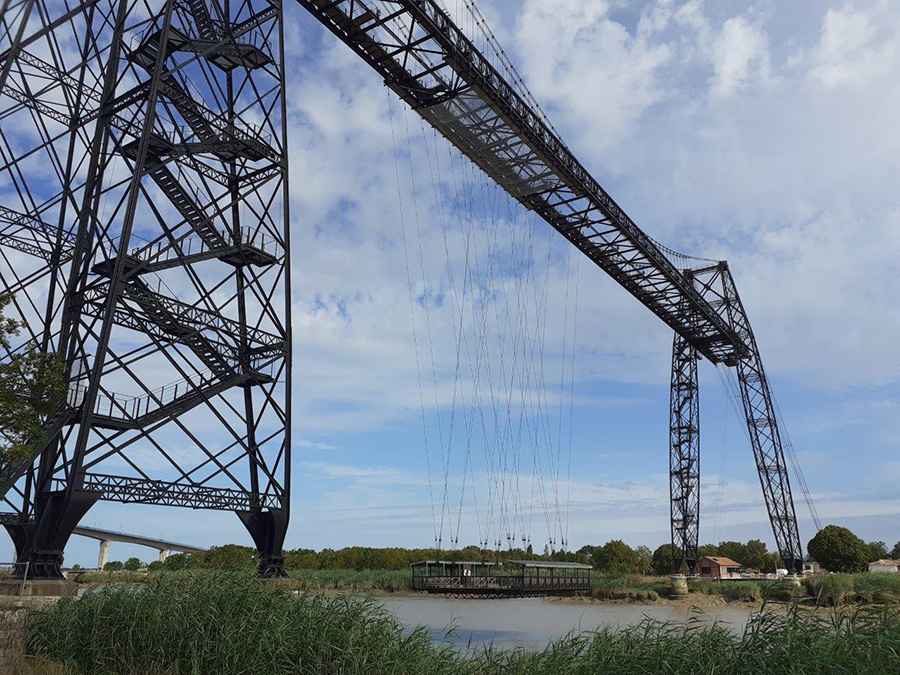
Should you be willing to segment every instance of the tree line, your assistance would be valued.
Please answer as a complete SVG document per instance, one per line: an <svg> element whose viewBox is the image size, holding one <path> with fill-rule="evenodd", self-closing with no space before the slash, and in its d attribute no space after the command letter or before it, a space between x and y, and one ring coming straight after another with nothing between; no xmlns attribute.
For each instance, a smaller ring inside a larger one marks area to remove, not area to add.
<svg viewBox="0 0 900 675"><path fill-rule="evenodd" d="M668 575L676 572L672 545L664 544L653 550L646 546L632 547L618 538L601 545L586 545L573 552L543 550L541 554L534 553L532 547L498 551L471 546L453 551L438 551L434 549L391 547L379 548L354 546L338 549L327 548L319 551L303 548L285 551L286 567L290 569L323 570L345 569L356 570L405 570L411 563L431 559L455 561L466 560L500 563L511 560L539 560L590 564L599 573L614 574ZM900 541L890 551L884 541L865 542L845 528L830 525L822 529L808 544L808 553L828 571L849 573L865 571L869 562L887 558L900 559ZM255 550L233 543L190 554L172 554L163 562L155 561L146 566L151 570L221 569L246 567L255 564ZM754 539L747 542L729 541L703 545L699 549L699 556L715 556L731 558L745 568L768 574L783 566L778 554L769 550L763 541ZM136 557L125 561L110 561L105 569L112 571L122 569L134 570L144 567Z"/></svg>
<svg viewBox="0 0 900 675"><path fill-rule="evenodd" d="M429 559L481 561L499 563L511 560L539 560L590 564L597 572L611 574L667 575L675 572L671 544L662 545L653 550L646 546L631 547L622 540L613 540L598 546L586 545L573 552L545 550L544 554L537 554L530 548L498 551L471 546L453 551L437 551L433 549L350 547L339 549L298 549L285 551L286 567L290 569L325 570L341 569L364 570L398 570L408 568L411 563ZM255 551L248 547L229 544L202 552L170 555L164 563L155 562L150 564L150 570L217 569L246 566L253 563ZM746 543L729 541L701 546L701 555L713 555L733 558L745 566L773 573L777 563L777 555L768 551L765 542L752 540Z"/></svg>

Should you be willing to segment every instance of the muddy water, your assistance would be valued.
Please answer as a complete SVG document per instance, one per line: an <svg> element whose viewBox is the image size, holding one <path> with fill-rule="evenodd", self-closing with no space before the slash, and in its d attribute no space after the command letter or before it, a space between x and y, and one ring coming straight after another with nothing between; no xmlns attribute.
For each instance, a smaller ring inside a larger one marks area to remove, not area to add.
<svg viewBox="0 0 900 675"><path fill-rule="evenodd" d="M535 598L500 600L457 600L431 596L379 598L381 603L408 627L425 626L436 641L462 646L478 646L491 644L498 648L542 648L554 640L572 633L579 633L603 627L624 627L638 623L646 617L662 621L684 621L691 619L707 624L717 623L737 632L742 630L754 610L753 606L717 606L698 610L688 605L580 603Z"/></svg>

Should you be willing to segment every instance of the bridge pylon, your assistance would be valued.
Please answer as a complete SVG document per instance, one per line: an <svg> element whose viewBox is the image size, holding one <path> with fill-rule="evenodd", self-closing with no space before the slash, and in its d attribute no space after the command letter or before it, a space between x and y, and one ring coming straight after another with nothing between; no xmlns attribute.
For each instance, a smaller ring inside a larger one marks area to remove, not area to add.
<svg viewBox="0 0 900 675"><path fill-rule="evenodd" d="M780 557L790 572L800 574L803 569L802 547L783 441L774 401L756 340L728 264L723 262L686 271L685 278L691 279L700 295L729 325L734 338L732 355L720 362L736 370L742 417L746 425L769 518ZM697 374L697 349L680 335L676 334L673 352L670 429L671 507L672 542L676 565L687 564L692 570L697 555L700 509L699 392Z"/></svg>
<svg viewBox="0 0 900 675"><path fill-rule="evenodd" d="M260 561L268 574L283 573L281 549L288 521L290 492L290 277L288 233L286 116L281 2L216 0L96 0L72 5L65 14L41 0L6 1L0 36L0 112L6 132L0 140L0 184L8 185L0 212L0 280L13 299L7 310L26 327L9 353L35 349L60 354L67 392L45 423L45 440L29 457L0 466L0 496L5 504L3 522L15 541L20 573L32 578L60 578L64 546L83 515L99 500L231 511L239 514L254 539L268 542Z"/></svg>

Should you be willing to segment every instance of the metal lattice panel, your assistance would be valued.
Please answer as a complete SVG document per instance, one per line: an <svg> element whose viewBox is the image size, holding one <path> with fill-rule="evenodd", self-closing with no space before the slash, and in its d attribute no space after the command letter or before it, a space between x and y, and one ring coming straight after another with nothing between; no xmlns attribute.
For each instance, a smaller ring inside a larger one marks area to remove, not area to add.
<svg viewBox="0 0 900 675"><path fill-rule="evenodd" d="M21 559L49 577L57 574L63 546L81 515L98 499L237 511L255 540L269 542L260 554L265 570L278 573L289 504L290 439L289 291L281 8L268 2L94 0L66 11L52 2L5 3L0 30L0 114L4 131L0 138L0 281L13 292L13 314L28 326L16 348L59 352L65 363L68 394L46 426L47 441L28 462L0 467L0 495L21 519L12 532Z"/></svg>
<svg viewBox="0 0 900 675"><path fill-rule="evenodd" d="M783 442L779 431L774 402L754 334L727 263L722 262L717 265L692 271L692 276L702 294L733 327L734 331L748 347L735 364L737 373L743 411L748 430L763 494L779 552L788 569L798 573L802 571L802 548Z"/></svg>
<svg viewBox="0 0 900 675"><path fill-rule="evenodd" d="M700 508L700 421L697 352L684 338L676 334L673 343L672 368L670 402L670 495L672 544L676 571L685 566L692 572L698 559Z"/></svg>

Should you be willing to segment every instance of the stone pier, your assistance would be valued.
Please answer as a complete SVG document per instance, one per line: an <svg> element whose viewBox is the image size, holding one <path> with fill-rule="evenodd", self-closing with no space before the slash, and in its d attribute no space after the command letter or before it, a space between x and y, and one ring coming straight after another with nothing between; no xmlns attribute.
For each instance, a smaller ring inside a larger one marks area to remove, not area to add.
<svg viewBox="0 0 900 675"><path fill-rule="evenodd" d="M110 540L101 540L99 547L99 553L97 566L99 570L103 570L105 566L109 561Z"/></svg>

